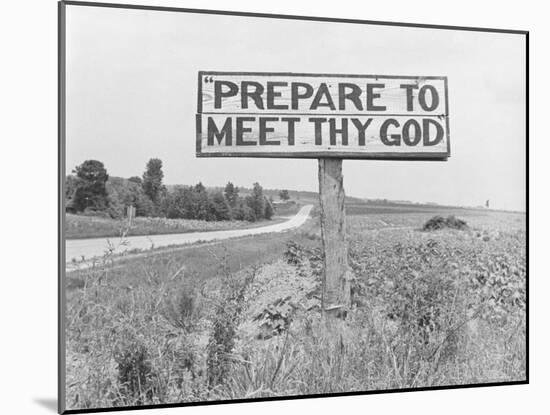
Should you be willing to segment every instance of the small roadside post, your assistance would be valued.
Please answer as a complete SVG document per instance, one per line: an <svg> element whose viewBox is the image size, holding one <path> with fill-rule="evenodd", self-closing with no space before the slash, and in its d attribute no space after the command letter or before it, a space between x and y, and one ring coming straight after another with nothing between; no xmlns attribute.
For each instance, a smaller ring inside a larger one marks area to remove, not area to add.
<svg viewBox="0 0 550 415"><path fill-rule="evenodd" d="M135 217L135 212L136 208L132 205L128 205L126 208L126 216L128 220L128 226L131 227L132 225L133 218Z"/></svg>
<svg viewBox="0 0 550 415"><path fill-rule="evenodd" d="M343 316L351 306L351 282L353 274L349 264L345 211L345 194L343 184L343 159L371 160L446 161L450 155L448 97L447 77L441 76L361 75L199 71L198 76L198 102L196 118L196 157L209 157L318 158L319 200L322 244L323 250L322 309L325 315Z"/></svg>

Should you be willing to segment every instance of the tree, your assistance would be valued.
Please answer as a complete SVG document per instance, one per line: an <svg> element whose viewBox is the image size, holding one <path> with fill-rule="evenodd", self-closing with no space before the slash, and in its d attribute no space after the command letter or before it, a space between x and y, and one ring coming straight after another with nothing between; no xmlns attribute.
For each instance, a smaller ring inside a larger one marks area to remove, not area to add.
<svg viewBox="0 0 550 415"><path fill-rule="evenodd" d="M205 187L202 183L203 182L200 182L194 186L194 190L197 194L198 193L206 192L206 188Z"/></svg>
<svg viewBox="0 0 550 415"><path fill-rule="evenodd" d="M79 185L80 179L75 176L71 174L66 176L65 185L65 208L67 212L74 213L78 210L76 208L74 205L74 197L77 189Z"/></svg>
<svg viewBox="0 0 550 415"><path fill-rule="evenodd" d="M210 198L210 210L212 215L217 221L226 220L231 220L231 209L227 201L222 192L215 192Z"/></svg>
<svg viewBox="0 0 550 415"><path fill-rule="evenodd" d="M76 211L82 211L88 208L99 210L105 210L108 204L107 197L106 183L109 177L105 168L102 162L95 160L87 160L73 170L78 180L75 184L74 196L72 205Z"/></svg>
<svg viewBox="0 0 550 415"><path fill-rule="evenodd" d="M164 201L165 204L164 209L168 218L188 218L189 214L188 201L189 203L189 188L181 186L176 186L172 192L168 193Z"/></svg>
<svg viewBox="0 0 550 415"><path fill-rule="evenodd" d="M233 210L233 218L237 220L243 220L247 221L252 222L256 221L256 217L254 212L252 208L248 206L247 202L243 198L239 198L235 207Z"/></svg>
<svg viewBox="0 0 550 415"><path fill-rule="evenodd" d="M141 185L132 180L116 177L110 177L107 182L106 186L108 197L108 206L107 211L112 218L120 218L125 216L127 206L133 206L136 208L136 216L151 216L154 212L154 207L152 202L149 197L145 195Z"/></svg>
<svg viewBox="0 0 550 415"><path fill-rule="evenodd" d="M194 210L194 219L205 220L209 221L214 219L213 215L210 209L210 203L206 189L201 181L193 188Z"/></svg>
<svg viewBox="0 0 550 415"><path fill-rule="evenodd" d="M225 197L230 207L232 208L236 207L239 196L239 189L230 182L228 182L226 186L224 191Z"/></svg>
<svg viewBox="0 0 550 415"><path fill-rule="evenodd" d="M162 163L161 159L153 158L148 161L146 166L146 170L143 175L143 180L142 185L144 193L150 198L155 205L158 204L161 193L164 189L163 180Z"/></svg>
<svg viewBox="0 0 550 415"><path fill-rule="evenodd" d="M77 188L78 188L79 180L76 176L71 174L66 176L65 185L65 194L66 200L69 200L73 198Z"/></svg>
<svg viewBox="0 0 550 415"><path fill-rule="evenodd" d="M288 190L284 189L279 192L279 198L284 201L286 201L290 199L289 193Z"/></svg>
<svg viewBox="0 0 550 415"><path fill-rule="evenodd" d="M138 184L138 185L142 185L142 178L138 176L133 176L128 179L131 182Z"/></svg>
<svg viewBox="0 0 550 415"><path fill-rule="evenodd" d="M246 198L247 204L254 212L256 218L260 218L264 217L265 201L263 194L263 189L260 184L256 182L253 186L252 194Z"/></svg>
<svg viewBox="0 0 550 415"><path fill-rule="evenodd" d="M274 213L274 210L270 200L264 197L264 215L263 215L265 219L271 219Z"/></svg>

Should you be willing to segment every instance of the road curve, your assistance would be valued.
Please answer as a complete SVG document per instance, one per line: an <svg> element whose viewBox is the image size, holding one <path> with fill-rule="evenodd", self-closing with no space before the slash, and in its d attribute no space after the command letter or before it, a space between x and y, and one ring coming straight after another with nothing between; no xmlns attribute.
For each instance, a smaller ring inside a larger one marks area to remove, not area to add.
<svg viewBox="0 0 550 415"><path fill-rule="evenodd" d="M256 228L219 231L196 232L186 233L153 235L139 236L129 236L124 239L124 244L121 244L121 239L113 237L109 238L99 238L68 240L65 241L65 254L66 262L70 263L73 259L81 261L103 256L111 245L114 254L121 254L129 250L140 250L177 245L183 245L195 243L199 241L204 242L268 233L286 231L303 225L308 218L313 205L306 205L301 208L297 214L285 222Z"/></svg>

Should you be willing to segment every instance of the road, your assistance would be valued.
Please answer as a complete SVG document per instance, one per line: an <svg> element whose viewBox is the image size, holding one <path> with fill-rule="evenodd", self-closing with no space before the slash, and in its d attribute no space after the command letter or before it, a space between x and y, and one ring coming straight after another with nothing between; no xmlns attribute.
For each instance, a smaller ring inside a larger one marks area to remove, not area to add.
<svg viewBox="0 0 550 415"><path fill-rule="evenodd" d="M95 257L102 257L111 246L114 254L120 254L130 250L140 250L177 245L184 245L199 242L208 242L232 238L276 232L280 232L296 228L304 224L308 217L314 205L306 205L301 208L297 214L285 222L256 228L219 231L196 232L186 233L137 236L129 236L125 238L123 244L121 238L94 238L88 239L66 240L66 262L69 263L74 259L79 261L86 260L90 260Z"/></svg>

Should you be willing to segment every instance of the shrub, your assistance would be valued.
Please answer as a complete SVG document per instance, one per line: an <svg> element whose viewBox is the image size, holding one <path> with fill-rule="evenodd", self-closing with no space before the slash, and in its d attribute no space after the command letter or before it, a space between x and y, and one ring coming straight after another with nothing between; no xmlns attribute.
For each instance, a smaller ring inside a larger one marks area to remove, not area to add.
<svg viewBox="0 0 550 415"><path fill-rule="evenodd" d="M254 317L253 321L259 322L260 330L259 338L263 339L267 339L275 335L279 335L289 328L295 310L295 306L290 301L292 297L288 296L287 297L278 299L269 305L260 313Z"/></svg>
<svg viewBox="0 0 550 415"><path fill-rule="evenodd" d="M306 253L304 247L300 245L293 240L289 240L291 241L287 242L286 249L283 255L287 263L291 265L300 265L304 261Z"/></svg>
<svg viewBox="0 0 550 415"><path fill-rule="evenodd" d="M168 321L176 327L180 328L186 332L191 332L197 325L200 315L200 309L198 297L198 290L194 289L187 284L184 285L184 286L172 299L168 300L163 310L163 314Z"/></svg>
<svg viewBox="0 0 550 415"><path fill-rule="evenodd" d="M212 388L225 382L229 371L231 362L230 355L234 348L235 344L236 329L239 324L244 301L244 296L247 288L254 278L254 271L243 278L239 278L231 275L226 275L222 289L222 299L216 307L212 330L207 347L207 378L208 386Z"/></svg>
<svg viewBox="0 0 550 415"><path fill-rule="evenodd" d="M459 219L452 215L446 218L439 216L435 216L428 220L423 226L423 230L428 231L443 229L447 228L454 229L463 230L468 228L467 223L463 220Z"/></svg>
<svg viewBox="0 0 550 415"><path fill-rule="evenodd" d="M137 339L132 339L119 346L115 352L114 357L117 364L118 378L118 382L124 395L134 400L137 405L141 404L147 399L151 399L153 392L152 388L153 374L152 366L149 358L146 346Z"/></svg>

